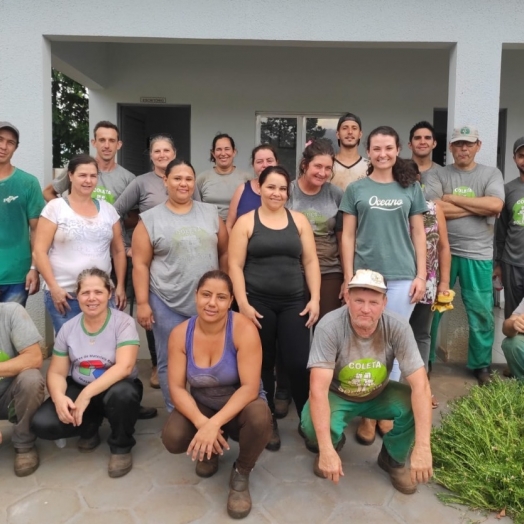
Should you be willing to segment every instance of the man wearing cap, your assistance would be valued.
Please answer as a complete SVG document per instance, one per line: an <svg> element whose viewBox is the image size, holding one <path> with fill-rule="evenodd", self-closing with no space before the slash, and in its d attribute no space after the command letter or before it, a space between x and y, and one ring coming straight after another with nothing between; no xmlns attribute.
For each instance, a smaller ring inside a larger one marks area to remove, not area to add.
<svg viewBox="0 0 524 524"><path fill-rule="evenodd" d="M493 267L493 235L488 223L488 218L498 216L504 205L504 187L502 174L497 168L475 163L475 157L481 147L478 130L474 126L466 125L454 129L449 147L455 162L438 170L435 176L427 180L425 188L426 197L431 200L439 200L447 221L448 234L452 257L450 276L450 288L454 287L455 282L458 277L469 324L468 367L472 370L480 385L490 382L491 372L492 348L494 341L494 325L492 279ZM436 344L436 335L441 314L435 313L432 329L432 352Z"/></svg>
<svg viewBox="0 0 524 524"><path fill-rule="evenodd" d="M0 122L0 222L1 226L0 231L0 302L16 302L25 307L28 295L36 293L39 288L39 276L32 260L31 245L36 229L40 213L45 205L38 180L33 176L12 165L11 160L19 144L20 135L18 129L8 122Z"/></svg>
<svg viewBox="0 0 524 524"><path fill-rule="evenodd" d="M393 486L402 493L411 494L415 492L417 482L427 482L432 475L432 458L430 444L431 418L431 397L428 379L413 333L408 322L392 312L386 311L386 284L383 275L372 271L359 269L349 284L349 297L346 305L325 315L316 326L308 363L310 373L310 397L302 412L301 429L311 443L318 443L319 453L315 461L314 474L337 483L344 474L338 453L345 441L344 430L352 419L357 416L393 421L393 429L384 434L382 447L378 459L378 465L389 474ZM408 385L388 380L395 358ZM404 465L414 443L409 468Z"/></svg>
<svg viewBox="0 0 524 524"><path fill-rule="evenodd" d="M494 276L499 278L503 283L505 304L504 312L506 320L511 316L524 297L524 168L524 137L520 137L513 146L513 158L519 172L519 177L504 185L505 197L505 204L496 223L495 232L495 261Z"/></svg>
<svg viewBox="0 0 524 524"><path fill-rule="evenodd" d="M331 182L342 189L344 191L349 184L361 178L367 177L368 160L360 156L358 149L362 135L362 127L360 117L351 113L347 113L338 120L336 136L337 135L339 151L335 157L333 168L333 177Z"/></svg>
<svg viewBox="0 0 524 524"><path fill-rule="evenodd" d="M437 169L442 166L432 161L432 154L437 144L435 137L435 131L432 125L426 121L420 121L410 129L408 146L412 153L412 159L417 165L419 169L421 177L420 182L424 190L427 178L435 175Z"/></svg>

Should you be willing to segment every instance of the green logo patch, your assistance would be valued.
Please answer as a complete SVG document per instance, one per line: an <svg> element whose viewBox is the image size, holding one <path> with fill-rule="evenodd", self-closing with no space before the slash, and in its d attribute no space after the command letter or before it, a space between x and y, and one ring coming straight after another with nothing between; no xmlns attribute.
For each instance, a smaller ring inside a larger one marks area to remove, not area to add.
<svg viewBox="0 0 524 524"><path fill-rule="evenodd" d="M386 365L375 359L371 358L365 358L351 362L340 371L338 375L338 379L340 383L339 390L343 393L349 396L363 397L366 396L376 389L380 387L387 377L387 370Z"/></svg>
<svg viewBox="0 0 524 524"><path fill-rule="evenodd" d="M513 215L513 220L515 224L522 226L524 226L524 197L523 199L519 199L514 205L512 209Z"/></svg>
<svg viewBox="0 0 524 524"><path fill-rule="evenodd" d="M461 186L456 188L453 190L453 195L465 197L472 198L476 197L476 195L472 188L465 186Z"/></svg>
<svg viewBox="0 0 524 524"><path fill-rule="evenodd" d="M115 198L111 191L103 186L96 186L96 187L92 194L92 198L98 199L99 200L103 200L113 205L115 201Z"/></svg>

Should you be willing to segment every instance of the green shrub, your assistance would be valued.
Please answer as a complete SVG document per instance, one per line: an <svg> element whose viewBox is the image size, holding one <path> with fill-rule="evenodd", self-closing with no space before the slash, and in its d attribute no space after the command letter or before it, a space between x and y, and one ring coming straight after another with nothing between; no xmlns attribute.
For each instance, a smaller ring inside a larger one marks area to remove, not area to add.
<svg viewBox="0 0 524 524"><path fill-rule="evenodd" d="M491 385L484 387L473 386L468 395L452 402L450 412L443 416L441 426L432 431L432 449L434 464L434 480L452 492L437 495L445 503L457 503L466 505L472 508L499 512L504 509L507 515L512 517L516 524L524 524L524 385L515 380L502 380L496 377Z"/></svg>

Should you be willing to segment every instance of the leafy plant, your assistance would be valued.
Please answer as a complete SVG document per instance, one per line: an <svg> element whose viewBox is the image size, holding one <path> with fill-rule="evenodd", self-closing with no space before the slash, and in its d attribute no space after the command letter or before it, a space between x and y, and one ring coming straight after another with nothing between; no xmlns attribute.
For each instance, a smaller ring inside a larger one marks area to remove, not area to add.
<svg viewBox="0 0 524 524"><path fill-rule="evenodd" d="M85 87L59 72L59 71L52 69L52 105L53 135L53 168L59 168L65 166L74 155L89 151L88 93Z"/></svg>
<svg viewBox="0 0 524 524"><path fill-rule="evenodd" d="M434 463L434 480L452 492L437 495L444 502L468 505L472 508L499 512L503 511L514 520L515 524L524 524L524 385L515 380L502 380L496 377L490 385L485 387L473 386L468 395L452 402L450 412L444 415L440 427L434 428L432 436L432 448Z"/></svg>

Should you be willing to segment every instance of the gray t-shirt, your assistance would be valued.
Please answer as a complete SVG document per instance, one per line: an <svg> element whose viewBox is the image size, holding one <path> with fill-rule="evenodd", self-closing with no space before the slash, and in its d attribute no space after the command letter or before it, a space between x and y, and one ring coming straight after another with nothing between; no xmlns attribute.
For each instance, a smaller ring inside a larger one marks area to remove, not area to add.
<svg viewBox="0 0 524 524"><path fill-rule="evenodd" d="M11 302L6 303L0 303L0 362L4 362L16 357L26 349L36 343L40 342L42 338L25 308L17 303ZM14 377L0 377L0 398L8 388Z"/></svg>
<svg viewBox="0 0 524 524"><path fill-rule="evenodd" d="M524 267L524 182L520 177L504 185L505 195L505 204L496 223L495 232L495 261L502 262L515 266Z"/></svg>
<svg viewBox="0 0 524 524"><path fill-rule="evenodd" d="M426 181L426 197L430 200L441 199L444 194L450 194L468 197L477 197L492 196L504 200L504 187L502 173L497 168L478 164L470 171L463 171L457 168L453 164L438 169L436 175ZM492 260L493 254L493 235L487 222L488 217L473 215L447 221L448 236L452 255L475 260Z"/></svg>
<svg viewBox="0 0 524 524"><path fill-rule="evenodd" d="M91 333L86 330L83 320L84 315L81 313L65 323L60 330L54 342L53 354L62 357L69 357L71 365L69 374L76 383L85 386L94 381L115 364L117 349L124 346L135 345L140 346L139 337L134 319L124 312L109 307L106 320L101 329L95 333ZM139 375L136 364L128 378L135 378Z"/></svg>
<svg viewBox="0 0 524 524"><path fill-rule="evenodd" d="M97 186L94 191L92 197L99 200L103 200L113 205L124 191L136 178L134 174L117 164L114 170L106 172L99 171L98 175ZM62 194L68 190L69 180L66 168L59 176L53 180L52 185L54 189L58 194Z"/></svg>
<svg viewBox="0 0 524 524"><path fill-rule="evenodd" d="M321 273L342 273L337 240L335 233L338 209L342 200L343 192L340 188L328 182L323 184L319 192L314 195L308 195L301 190L296 180L291 183L290 192L290 197L286 205L289 209L303 213L311 224L314 235Z"/></svg>
<svg viewBox="0 0 524 524"><path fill-rule="evenodd" d="M442 167L439 164L433 163L431 167L428 169L420 173L420 184L423 192L425 195L425 187L427 183L427 180L436 176L438 169Z"/></svg>
<svg viewBox="0 0 524 524"><path fill-rule="evenodd" d="M202 202L213 204L217 206L221 218L225 221L227 218L230 202L237 187L252 179L253 175L235 168L230 174L222 175L216 173L214 169L207 170L201 173L197 176L197 186L200 192Z"/></svg>
<svg viewBox="0 0 524 524"><path fill-rule="evenodd" d="M150 268L150 290L175 312L187 316L194 316L196 312L194 295L198 281L205 272L218 269L218 242L219 218L216 206L194 201L191 210L185 214L176 214L163 204L144 212L140 216L148 233L154 252Z"/></svg>
<svg viewBox="0 0 524 524"><path fill-rule="evenodd" d="M367 177L351 184L346 188L339 210L357 217L357 225L354 264L354 271L361 269L371 269L380 273L390 280L410 280L416 277L416 263L414 247L411 240L409 218L414 215L425 213L428 209L420 185L416 183L404 188L397 182L379 183Z"/></svg>
<svg viewBox="0 0 524 524"><path fill-rule="evenodd" d="M370 338L363 338L355 333L351 325L347 305L326 314L316 326L307 368L319 368L334 370L330 390L342 398L356 402L362 402L377 397L387 385L394 360L397 359L403 376L408 377L417 370L424 367L412 330L408 322L391 311L384 311L375 331Z"/></svg>

